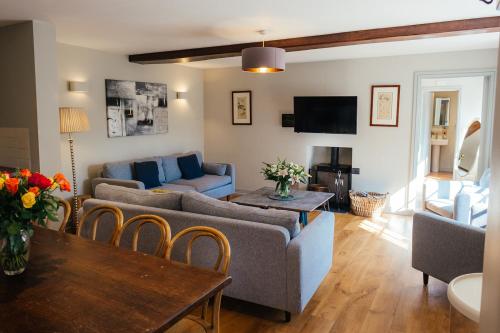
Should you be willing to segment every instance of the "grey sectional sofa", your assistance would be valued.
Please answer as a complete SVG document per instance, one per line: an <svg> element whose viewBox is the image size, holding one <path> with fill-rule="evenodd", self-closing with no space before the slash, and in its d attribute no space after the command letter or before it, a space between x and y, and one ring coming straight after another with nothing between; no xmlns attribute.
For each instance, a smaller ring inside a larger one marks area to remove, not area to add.
<svg viewBox="0 0 500 333"><path fill-rule="evenodd" d="M226 166L224 175L211 174L213 163L209 163L203 162L203 158L201 152L196 151L183 154L177 154L116 162L105 163L103 166L102 177L92 179L92 189L95 193L95 188L99 183L104 183L139 189L144 189L145 187L143 183L134 179L134 162L153 161L157 161L159 172L159 180L162 185L159 188L177 191L196 191L215 198L220 198L235 193L235 168L233 164L227 163L217 163ZM177 162L178 156L184 156L190 154L196 154L200 164L205 171L205 175L199 178L187 180L182 178L182 174Z"/></svg>
<svg viewBox="0 0 500 333"><path fill-rule="evenodd" d="M460 222L428 212L419 212L414 215L413 220L412 245L412 266L423 273L423 282L427 285L429 275L448 283L456 277L464 274L471 273L482 272L483 268L484 245L485 239L485 229Z"/></svg>
<svg viewBox="0 0 500 333"><path fill-rule="evenodd" d="M223 291L226 296L259 304L286 311L288 315L292 313L301 313L332 266L334 234L334 215L330 212L322 212L309 224L301 229L299 222L299 214L294 212L241 206L232 203L214 199L195 192L178 193L174 192L157 194L146 191L101 184L96 187L96 199L85 200L83 207L84 212L99 204L111 204L121 208L126 219L141 214L154 214L166 218L172 229L172 235L188 227L201 225L213 227L224 233L230 242L232 255L230 273L234 281ZM215 258L210 255L218 253L213 244L208 241L194 249L194 262L201 266L209 266ZM156 229L146 230L140 241L139 250L148 253L154 252ZM106 220L102 220L103 224L98 229L98 240L106 241L111 233L111 223L106 224ZM131 236L125 234L123 239L126 247ZM173 253L178 258L182 258L182 253Z"/></svg>

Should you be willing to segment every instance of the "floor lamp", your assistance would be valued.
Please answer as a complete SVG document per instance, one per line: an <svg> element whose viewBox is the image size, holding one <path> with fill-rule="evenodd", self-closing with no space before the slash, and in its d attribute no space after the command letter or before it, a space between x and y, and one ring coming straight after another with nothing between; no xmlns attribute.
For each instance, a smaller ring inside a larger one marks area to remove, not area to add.
<svg viewBox="0 0 500 333"><path fill-rule="evenodd" d="M68 107L59 107L60 123L60 133L67 133L70 150L72 173L73 184L72 215L73 225L76 230L78 227L78 216L77 181L75 163L74 151L72 134L80 132L88 131L90 128L87 116L85 112L82 108Z"/></svg>

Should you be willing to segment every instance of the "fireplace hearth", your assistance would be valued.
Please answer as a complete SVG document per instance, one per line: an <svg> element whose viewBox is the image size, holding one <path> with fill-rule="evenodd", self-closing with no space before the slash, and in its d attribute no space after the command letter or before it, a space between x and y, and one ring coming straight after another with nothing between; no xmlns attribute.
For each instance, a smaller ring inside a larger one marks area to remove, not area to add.
<svg viewBox="0 0 500 333"><path fill-rule="evenodd" d="M349 190L351 189L352 177L352 148L338 147L330 147L330 163L319 163L313 164L310 170L312 177L311 182L317 184L321 184L328 187L329 191L336 194L335 195L330 202L331 209L338 212L348 212L350 208Z"/></svg>

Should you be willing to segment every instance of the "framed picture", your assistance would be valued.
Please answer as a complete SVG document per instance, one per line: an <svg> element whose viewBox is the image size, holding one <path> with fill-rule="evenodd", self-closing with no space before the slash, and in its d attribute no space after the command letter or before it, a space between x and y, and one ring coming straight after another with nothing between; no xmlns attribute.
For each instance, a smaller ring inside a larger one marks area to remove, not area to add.
<svg viewBox="0 0 500 333"><path fill-rule="evenodd" d="M105 79L106 95L106 109L107 117L108 137L118 137L159 134L168 133L168 114L167 85L162 83L139 82L122 80L117 80Z"/></svg>
<svg viewBox="0 0 500 333"><path fill-rule="evenodd" d="M232 91L232 125L252 125L251 95L251 91Z"/></svg>
<svg viewBox="0 0 500 333"><path fill-rule="evenodd" d="M397 127L399 119L399 109L400 89L400 85L373 85L371 91L371 103L370 126L376 126Z"/></svg>

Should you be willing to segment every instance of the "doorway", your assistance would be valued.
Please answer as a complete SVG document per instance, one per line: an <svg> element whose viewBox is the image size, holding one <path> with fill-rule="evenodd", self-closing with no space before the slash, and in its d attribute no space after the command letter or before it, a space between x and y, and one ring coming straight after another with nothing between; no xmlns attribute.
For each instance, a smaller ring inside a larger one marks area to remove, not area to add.
<svg viewBox="0 0 500 333"><path fill-rule="evenodd" d="M440 178L477 180L482 173L490 163L496 75L496 69L480 71L426 72L415 72L413 122L413 131L411 147L412 159L410 169L410 183L408 187L409 208L414 210L423 208L423 196L422 189L426 176ZM474 163L466 163L469 169L466 173L461 168L462 146L470 140L466 140L466 136L471 125L478 120L481 125L480 130L475 132L474 137L477 142L477 151L473 159ZM452 103L456 109L456 118L452 113ZM432 170L439 170L435 173L431 173Z"/></svg>

